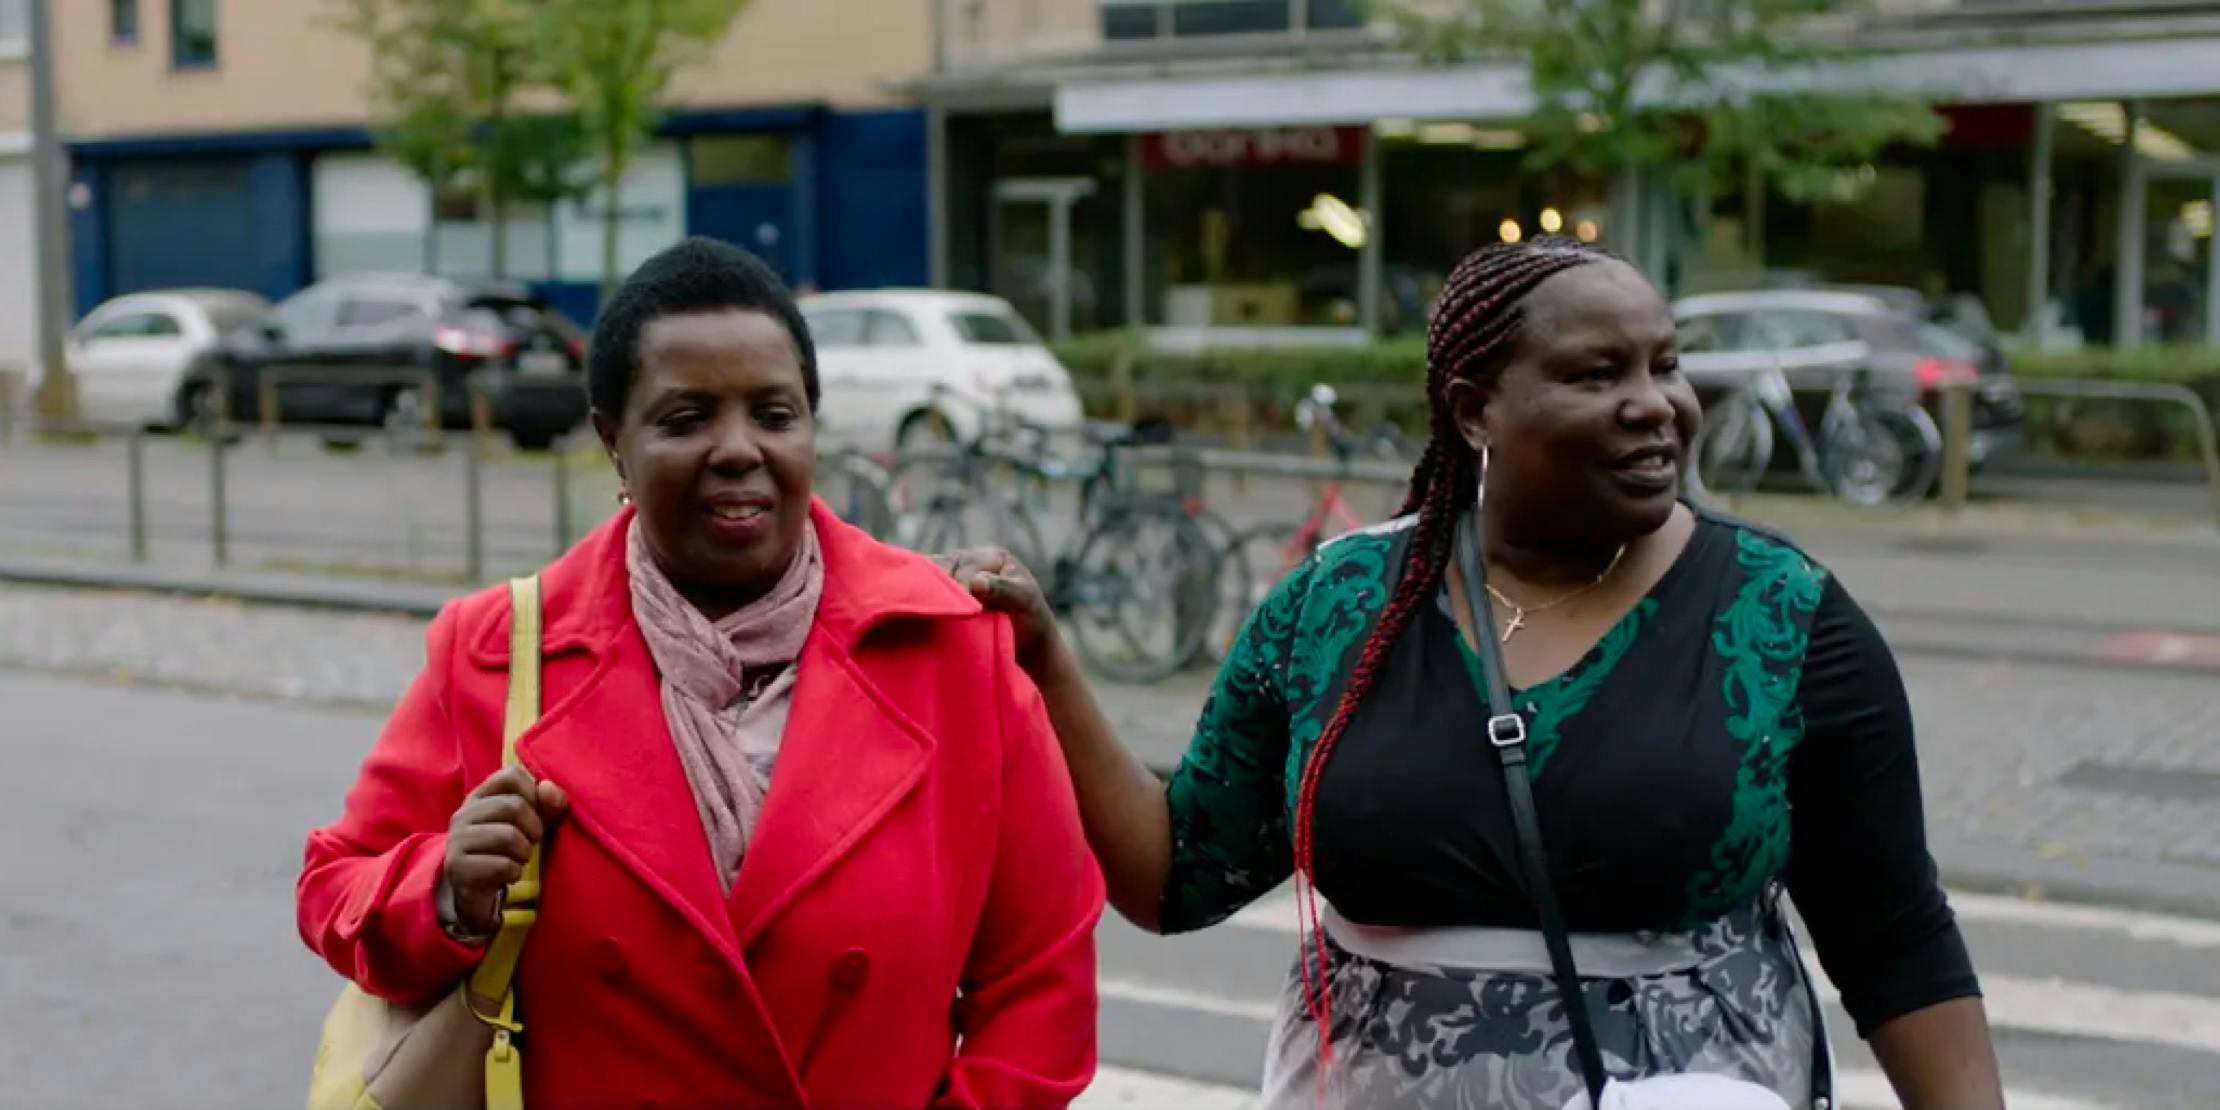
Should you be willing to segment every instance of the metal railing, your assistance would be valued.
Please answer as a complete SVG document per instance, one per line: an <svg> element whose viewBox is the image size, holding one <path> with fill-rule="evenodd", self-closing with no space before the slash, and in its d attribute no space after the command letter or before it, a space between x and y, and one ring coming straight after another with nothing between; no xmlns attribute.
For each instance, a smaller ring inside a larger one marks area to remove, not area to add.
<svg viewBox="0 0 2220 1110"><path fill-rule="evenodd" d="M2220 525L2220 437L2212 411L2202 397L2186 385L2062 379L2015 379L2014 384L2023 396L2138 402L2178 408L2188 414L2204 468L2216 525ZM1962 508L1969 493L1972 393L1976 383L1958 381L1945 388L1943 395L1944 464L1941 476L1941 497L1946 508Z"/></svg>
<svg viewBox="0 0 2220 1110"><path fill-rule="evenodd" d="M433 371L368 368L339 372L318 369L277 367L263 370L258 377L257 418L265 442L274 451L282 420L283 391L286 386L318 386L357 389L396 389L418 387L425 432L436 434L444 429L443 389L438 375ZM225 405L233 394L229 382L217 380L216 386ZM482 393L474 390L473 397L482 399Z"/></svg>

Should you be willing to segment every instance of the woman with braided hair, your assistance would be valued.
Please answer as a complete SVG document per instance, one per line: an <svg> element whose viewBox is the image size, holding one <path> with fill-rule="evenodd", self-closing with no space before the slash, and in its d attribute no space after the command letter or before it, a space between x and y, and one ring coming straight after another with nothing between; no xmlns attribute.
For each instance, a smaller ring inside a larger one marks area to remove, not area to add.
<svg viewBox="0 0 2220 1110"><path fill-rule="evenodd" d="M1136 925L1169 934L1213 925L1294 876L1306 930L1265 1063L1268 1110L1586 1106L1588 1096L1521 862L1505 778L1483 724L1506 711L1521 718L1549 874L1603 1067L1615 1081L1694 1073L1743 1081L1801 1108L1826 1091L1824 1033L1776 892L1791 893L1846 1007L1908 1107L1985 1110L2003 1103L1976 978L1927 851L1909 707L1890 650L1838 581L1788 540L1682 502L1679 472L1702 417L1677 365L1672 320L1658 293L1633 267L1578 241L1546 239L1481 249L1453 274L1428 333L1431 438L1397 519L1328 543L1272 590L1224 663L1188 751L1167 785L1118 744L1027 571L999 552L965 552L948 563L981 599L1018 616L1020 659L1046 696L1111 902ZM1482 539L1484 605L1469 607L1457 536L1475 522ZM1505 661L1511 706L1489 705L1478 637L1493 637Z"/></svg>

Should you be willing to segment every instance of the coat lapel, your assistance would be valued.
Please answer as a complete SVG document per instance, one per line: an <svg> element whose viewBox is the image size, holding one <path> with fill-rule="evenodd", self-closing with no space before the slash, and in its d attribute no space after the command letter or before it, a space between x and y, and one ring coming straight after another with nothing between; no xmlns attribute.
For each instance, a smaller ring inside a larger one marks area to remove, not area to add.
<svg viewBox="0 0 2220 1110"><path fill-rule="evenodd" d="M842 523L820 503L813 513L824 553L827 579L817 618L799 665L796 688L769 794L734 886L729 910L743 951L805 889L883 820L924 777L934 745L933 737L871 680L864 641L875 628L890 619L968 616L980 612L980 605L921 557L887 548Z"/></svg>

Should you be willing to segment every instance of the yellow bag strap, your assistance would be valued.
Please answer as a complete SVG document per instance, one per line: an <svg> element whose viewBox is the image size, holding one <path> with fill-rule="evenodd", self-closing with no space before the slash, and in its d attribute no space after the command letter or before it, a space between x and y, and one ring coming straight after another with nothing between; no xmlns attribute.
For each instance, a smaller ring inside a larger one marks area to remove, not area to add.
<svg viewBox="0 0 2220 1110"><path fill-rule="evenodd" d="M522 1110L521 1064L512 1036L522 1029L516 1019L513 980L527 934L536 919L544 838L531 851L520 878L507 889L500 930L490 944L485 958L464 986L466 1004L480 1019L495 1028L495 1042L486 1059L487 1110ZM503 732L504 765L517 766L516 741L537 720L541 707L541 603L539 578L531 576L511 580L512 624L510 666ZM498 1011L488 1015L472 997L495 1003Z"/></svg>

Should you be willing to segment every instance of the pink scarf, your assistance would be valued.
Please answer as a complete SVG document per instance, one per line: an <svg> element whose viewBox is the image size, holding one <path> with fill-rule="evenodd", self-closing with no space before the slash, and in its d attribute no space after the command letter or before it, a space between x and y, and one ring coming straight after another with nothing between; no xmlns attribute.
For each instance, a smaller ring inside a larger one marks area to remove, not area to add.
<svg viewBox="0 0 2220 1110"><path fill-rule="evenodd" d="M634 614L659 671L664 716L693 793L719 879L729 894L767 793L796 676L794 665L811 629L823 587L824 570L814 525L805 526L802 540L782 577L764 597L713 623L683 597L647 550L637 519L629 532L626 557Z"/></svg>

